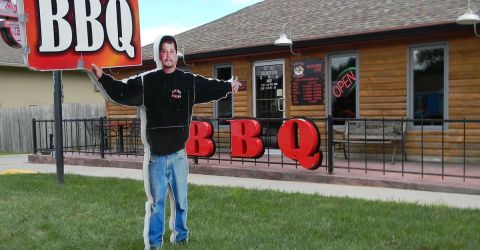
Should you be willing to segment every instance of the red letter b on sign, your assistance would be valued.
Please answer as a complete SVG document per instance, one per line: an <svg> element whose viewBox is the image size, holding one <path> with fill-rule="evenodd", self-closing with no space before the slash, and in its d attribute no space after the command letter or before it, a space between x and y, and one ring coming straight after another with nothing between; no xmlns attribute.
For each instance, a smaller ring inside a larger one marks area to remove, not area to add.
<svg viewBox="0 0 480 250"><path fill-rule="evenodd" d="M192 121L190 127L190 135L187 141L186 146L187 155L192 156L211 157L215 152L215 144L211 138L213 134L213 126L208 122L202 122Z"/></svg>
<svg viewBox="0 0 480 250"><path fill-rule="evenodd" d="M321 151L319 151L320 141L319 133L314 123L308 120L300 119L291 119L283 124L279 130L278 137L278 143L281 150L286 156L294 160L298 160L301 166L307 169L313 170L317 169L321 165L323 156Z"/></svg>
<svg viewBox="0 0 480 250"><path fill-rule="evenodd" d="M258 137L261 132L261 126L259 122L255 120L229 120L231 127L231 157L258 158L262 156L264 152L264 148L263 141Z"/></svg>

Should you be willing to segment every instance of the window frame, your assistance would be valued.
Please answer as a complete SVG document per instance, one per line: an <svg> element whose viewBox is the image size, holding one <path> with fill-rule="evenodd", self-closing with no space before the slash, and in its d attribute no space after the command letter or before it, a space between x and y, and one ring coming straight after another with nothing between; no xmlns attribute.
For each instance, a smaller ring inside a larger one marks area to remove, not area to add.
<svg viewBox="0 0 480 250"><path fill-rule="evenodd" d="M332 76L331 69L331 59L335 57L356 56L356 79L357 84L356 89L356 93L355 97L356 99L355 106L356 104L355 111L355 119L360 118L360 87L361 83L360 70L359 64L360 65L359 53L356 49L355 51L350 51L330 53L326 55L326 59L328 70L326 70L326 82L327 82L326 86L327 90L326 89L327 97L327 107L326 107L328 116L333 114L333 102L332 104L333 98L331 76ZM334 125L334 127L344 127L344 125Z"/></svg>
<svg viewBox="0 0 480 250"><path fill-rule="evenodd" d="M212 68L213 72L212 76L213 75L215 79L219 79L217 77L217 69L226 68L230 68L231 74L233 77L233 64L231 63L223 63L221 64L214 64ZM214 100L216 101L213 101L213 115L214 119L218 119L218 100ZM233 94L229 94L231 95L231 106L232 114L231 118L234 118L234 96ZM220 127L225 127L230 126L225 124L220 124ZM216 121L215 124L216 126Z"/></svg>
<svg viewBox="0 0 480 250"><path fill-rule="evenodd" d="M408 52L407 59L407 102L407 115L408 119L414 119L414 78L414 62L413 51L417 49L437 49L441 48L444 52L444 71L443 102L443 120L448 120L449 108L448 110L449 104L448 102L449 96L449 47L447 42L436 42L438 43L415 44L408 47L407 54ZM448 129L448 123L443 123L443 125L423 125L424 130L437 131L441 131L443 126L444 130ZM412 121L409 125L409 129L414 130L422 130L422 125L415 125Z"/></svg>

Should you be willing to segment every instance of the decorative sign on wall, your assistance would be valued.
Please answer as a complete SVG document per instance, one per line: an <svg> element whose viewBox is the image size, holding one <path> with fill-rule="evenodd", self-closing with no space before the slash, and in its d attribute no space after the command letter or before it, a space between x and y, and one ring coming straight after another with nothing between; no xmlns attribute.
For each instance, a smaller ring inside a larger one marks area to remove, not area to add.
<svg viewBox="0 0 480 250"><path fill-rule="evenodd" d="M21 48L21 44L20 27L18 21L17 11L17 7L14 3L9 0L0 0L0 19L5 19L0 21L0 34L4 42L8 45L15 48Z"/></svg>
<svg viewBox="0 0 480 250"><path fill-rule="evenodd" d="M246 91L247 89L247 81L245 80L240 80L238 81L242 84L241 85L238 90L239 91Z"/></svg>
<svg viewBox="0 0 480 250"><path fill-rule="evenodd" d="M324 104L325 77L324 72L325 67L324 65L324 61L320 59L306 59L301 61L294 61L291 66L292 77L291 86L291 96L293 105L317 105Z"/></svg>
<svg viewBox="0 0 480 250"><path fill-rule="evenodd" d="M50 0L46 1L30 0L18 0L19 15L25 17L24 22L20 22L21 30L25 38L22 45L26 48L25 63L31 68L37 70L56 70L89 68L93 62L100 67L112 67L140 65L142 61L140 37L138 0L84 0L80 1L64 0Z"/></svg>

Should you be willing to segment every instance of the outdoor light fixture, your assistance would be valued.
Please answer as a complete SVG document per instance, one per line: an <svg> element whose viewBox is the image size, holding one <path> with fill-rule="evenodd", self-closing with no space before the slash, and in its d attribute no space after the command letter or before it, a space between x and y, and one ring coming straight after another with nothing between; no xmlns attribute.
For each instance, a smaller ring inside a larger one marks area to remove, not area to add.
<svg viewBox="0 0 480 250"><path fill-rule="evenodd" d="M475 36L480 37L480 35L477 31L476 25L479 23L480 23L480 16L473 11L470 7L470 0L468 0L468 7L465 13L457 18L456 21L457 24L466 25L474 25L474 32Z"/></svg>
<svg viewBox="0 0 480 250"><path fill-rule="evenodd" d="M290 47L290 51L292 55L298 56L301 54L299 53L294 53L292 47L293 43L291 39L291 28L289 24L289 30L290 38L286 35L285 30L285 28L288 23L285 23L283 26L283 32L277 40L275 40L274 45L277 46L288 46Z"/></svg>
<svg viewBox="0 0 480 250"><path fill-rule="evenodd" d="M178 51L177 54L178 59L179 58L183 58L184 56L184 54L182 52Z"/></svg>
<svg viewBox="0 0 480 250"><path fill-rule="evenodd" d="M182 44L182 49L181 53L180 51L177 51L177 57L182 59L184 65L191 67L194 65L192 63L191 65L186 63L185 58L184 46Z"/></svg>

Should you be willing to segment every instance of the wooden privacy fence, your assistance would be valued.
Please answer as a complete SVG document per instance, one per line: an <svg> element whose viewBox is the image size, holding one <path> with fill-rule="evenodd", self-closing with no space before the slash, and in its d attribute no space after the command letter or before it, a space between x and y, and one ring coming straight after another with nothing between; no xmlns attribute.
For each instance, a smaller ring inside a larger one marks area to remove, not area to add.
<svg viewBox="0 0 480 250"><path fill-rule="evenodd" d="M53 105L42 105L44 106L22 107L18 108L0 109L0 151L15 152L29 153L33 152L33 147L32 143L33 139L32 130L32 119L43 120L53 119ZM101 117L105 115L105 110L104 105L92 104L64 104L62 110L64 119L76 119L80 118L84 119Z"/></svg>

